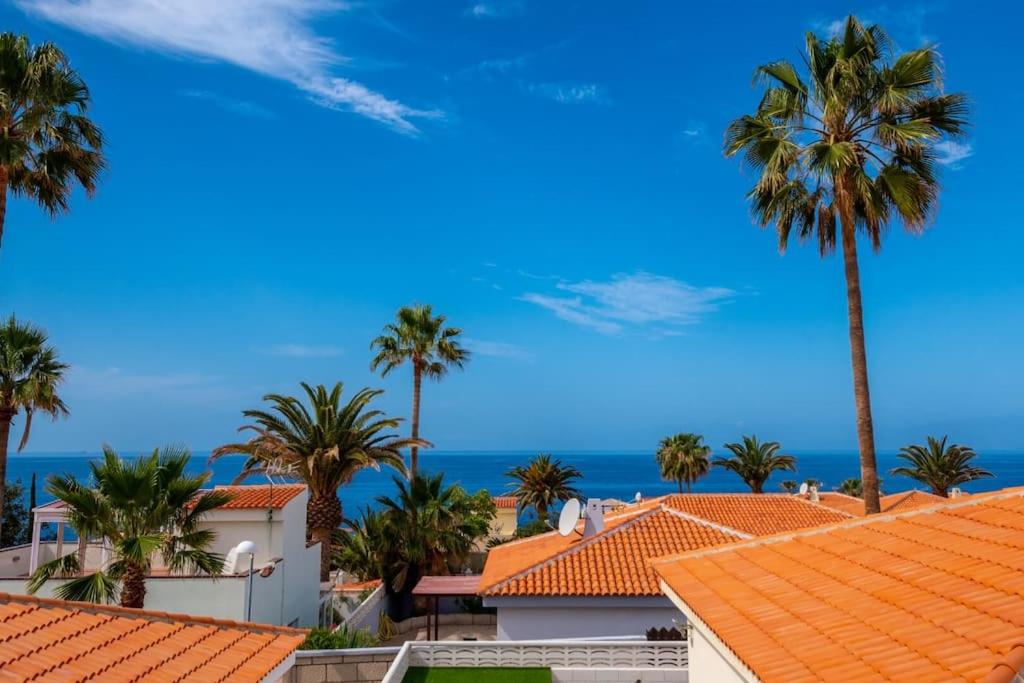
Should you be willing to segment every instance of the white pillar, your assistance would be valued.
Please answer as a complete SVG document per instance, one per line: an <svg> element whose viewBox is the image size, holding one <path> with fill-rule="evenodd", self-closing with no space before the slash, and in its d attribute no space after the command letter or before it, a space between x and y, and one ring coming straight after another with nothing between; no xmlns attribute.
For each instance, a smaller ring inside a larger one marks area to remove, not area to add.
<svg viewBox="0 0 1024 683"><path fill-rule="evenodd" d="M34 573L38 567L39 559L41 528L42 522L37 518L33 518L32 539L30 555L29 574Z"/></svg>
<svg viewBox="0 0 1024 683"><path fill-rule="evenodd" d="M57 525L57 557L63 557L63 547L65 527L65 523L61 520Z"/></svg>

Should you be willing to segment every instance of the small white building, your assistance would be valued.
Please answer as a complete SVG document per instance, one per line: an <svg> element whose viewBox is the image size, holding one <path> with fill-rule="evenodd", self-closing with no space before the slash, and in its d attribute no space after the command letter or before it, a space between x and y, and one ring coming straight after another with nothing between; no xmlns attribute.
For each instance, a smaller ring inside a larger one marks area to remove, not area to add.
<svg viewBox="0 0 1024 683"><path fill-rule="evenodd" d="M504 640L573 639L609 637L644 637L650 629L681 630L686 621L664 592L650 563L656 558L765 535L849 519L851 515L797 497L769 494L683 494L660 497L644 503L625 506L603 516L603 528L590 534L581 522L568 537L552 532L502 544L490 550L478 588L486 606L497 608L497 639Z"/></svg>
<svg viewBox="0 0 1024 683"><path fill-rule="evenodd" d="M230 502L208 514L202 525L215 531L216 538L210 550L226 557L223 572L217 575L171 573L157 557L146 585L146 609L199 615L228 620L308 627L317 625L320 594L319 569L320 548L318 544L307 545L305 533L308 492L304 485L286 484L268 484L252 486L217 486L232 495ZM37 566L76 551L78 543L64 541L65 513L62 502L56 501L34 508L32 544L0 550L0 592L24 595L27 578ZM87 544L85 567L87 571L101 567L109 560L109 553L102 541ZM37 593L41 597L51 597L54 590L66 579L52 579ZM57 530L57 540L42 542L42 524L53 524ZM249 541L252 552L239 552L239 545Z"/></svg>

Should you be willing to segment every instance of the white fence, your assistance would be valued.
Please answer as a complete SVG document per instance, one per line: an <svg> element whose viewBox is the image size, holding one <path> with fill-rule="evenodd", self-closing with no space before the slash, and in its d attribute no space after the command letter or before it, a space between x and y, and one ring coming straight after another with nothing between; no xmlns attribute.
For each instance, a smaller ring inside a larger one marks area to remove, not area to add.
<svg viewBox="0 0 1024 683"><path fill-rule="evenodd" d="M688 650L686 641L634 642L585 641L509 641L505 642L471 641L409 642L403 646L382 683L400 683L409 667L491 667L514 668L539 667L556 669L620 669L625 670L668 669L685 670L688 666Z"/></svg>

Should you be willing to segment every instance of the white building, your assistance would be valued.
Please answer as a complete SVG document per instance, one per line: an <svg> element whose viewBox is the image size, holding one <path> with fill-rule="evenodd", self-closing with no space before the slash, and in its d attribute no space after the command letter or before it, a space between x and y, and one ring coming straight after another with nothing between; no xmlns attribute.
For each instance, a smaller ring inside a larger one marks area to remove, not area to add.
<svg viewBox="0 0 1024 683"><path fill-rule="evenodd" d="M680 629L686 621L665 594L650 563L657 557L739 541L758 536L850 519L851 515L797 497L769 494L690 494L666 496L606 514L602 530L585 535L582 522L575 533L565 536L552 532L500 545L490 550L479 585L486 606L497 608L497 639L502 640L570 639L606 637L643 637L651 629Z"/></svg>
<svg viewBox="0 0 1024 683"><path fill-rule="evenodd" d="M146 609L209 616L214 618L293 626L316 626L320 594L319 571L320 548L318 544L307 546L305 532L308 491L304 485L269 485L215 487L233 494L230 502L208 514L202 526L216 531L216 538L210 550L226 557L223 573L215 576L173 574L156 559L147 581ZM41 564L77 550L77 543L64 541L65 516L62 502L56 501L34 508L32 544L0 550L0 592L24 595L27 577ZM101 541L86 547L86 570L99 568L108 561L109 553ZM54 524L57 529L57 540L45 542L41 540L42 524ZM52 579L37 594L49 598L64 579ZM245 540L256 546L251 553L237 551Z"/></svg>

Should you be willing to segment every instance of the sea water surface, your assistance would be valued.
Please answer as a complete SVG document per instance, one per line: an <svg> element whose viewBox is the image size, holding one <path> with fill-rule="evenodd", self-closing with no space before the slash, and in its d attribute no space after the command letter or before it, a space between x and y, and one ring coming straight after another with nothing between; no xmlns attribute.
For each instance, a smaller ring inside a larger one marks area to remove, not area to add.
<svg viewBox="0 0 1024 683"><path fill-rule="evenodd" d="M644 498L676 491L676 483L661 481L653 454L648 451L555 451L552 456L578 468L583 475L577 486L583 497L631 499L638 491ZM486 489L494 495L506 494L513 484L506 474L511 467L527 464L537 451L427 451L420 452L420 469L429 473L444 472L446 482L459 484L471 491ZM39 505L53 498L45 490L45 479L52 474L70 473L84 481L89 481L89 461L99 457L99 452L10 454L8 465L8 481L21 480L27 490L31 474L36 473ZM779 482L788 479L801 481L810 477L822 481L822 490L834 489L846 478L859 477L858 454L853 451L792 451L797 460L797 472L775 473L765 491L780 491ZM973 463L992 472L996 476L967 484L962 488L972 492L1024 485L1024 452L1014 451L982 451ZM386 468L381 471L367 470L359 473L350 484L339 491L346 516L353 516L365 506L374 506L376 497L393 495L395 488L392 478L398 474ZM239 473L245 456L227 456L210 463L207 452L195 452L189 467L194 472L210 472L210 484L230 484ZM712 468L711 472L692 487L695 492L740 492L748 490L739 477L720 468ZM885 451L877 455L884 491L893 492L924 486L912 480L887 474L889 470L901 464L896 452ZM252 477L247 483L266 483L266 478ZM122 452L123 457L138 454Z"/></svg>

